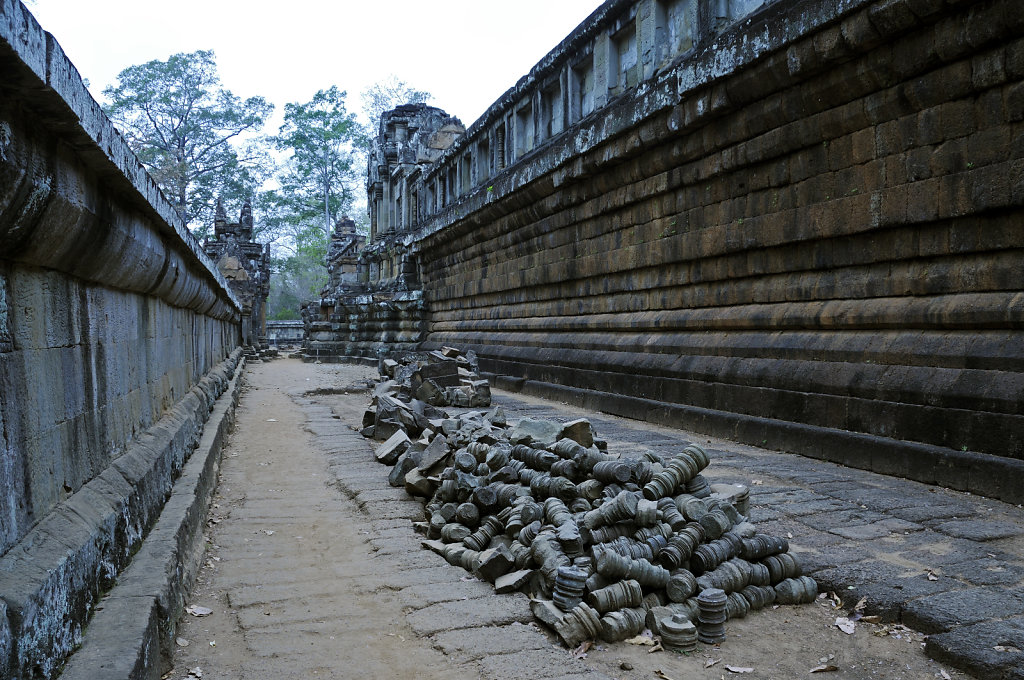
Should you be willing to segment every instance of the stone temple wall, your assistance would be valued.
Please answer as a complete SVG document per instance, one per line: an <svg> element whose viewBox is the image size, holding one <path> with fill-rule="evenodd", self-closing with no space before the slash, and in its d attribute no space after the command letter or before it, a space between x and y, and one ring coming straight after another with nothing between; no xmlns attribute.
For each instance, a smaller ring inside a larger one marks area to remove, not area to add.
<svg viewBox="0 0 1024 680"><path fill-rule="evenodd" d="M370 239L356 233L354 223L346 217L339 221L331 237L327 258L329 280L319 300L305 304L302 310L306 331L303 354L306 361L352 361L376 364L382 352L414 349L425 338L427 317L415 259L410 256L409 235L421 224L428 207L420 187L422 170L431 166L465 131L464 125L441 110L421 103L400 106L384 114L368 157L367 193L370 212Z"/></svg>
<svg viewBox="0 0 1024 680"><path fill-rule="evenodd" d="M130 560L165 504L172 485L197 443L215 400L225 389L240 356L240 304L89 93L61 49L19 2L0 1L0 262L0 678L53 678L67 654L80 642L82 628L98 600Z"/></svg>
<svg viewBox="0 0 1024 680"><path fill-rule="evenodd" d="M420 224L400 240L415 265L429 315L428 349L448 345L477 351L483 369L499 376L499 384L601 409L1019 502L1024 501L1024 180L1024 16L1015 0L863 0L744 2L613 0L600 7L419 176Z"/></svg>
<svg viewBox="0 0 1024 680"><path fill-rule="evenodd" d="M215 212L214 229L214 239L204 242L204 251L216 265L217 269L226 280L241 305L241 325L242 343L251 347L258 347L266 344L266 304L270 289L270 246L253 241L254 224L250 202L246 201L241 210L238 222L232 223L228 222L222 203L218 200Z"/></svg>

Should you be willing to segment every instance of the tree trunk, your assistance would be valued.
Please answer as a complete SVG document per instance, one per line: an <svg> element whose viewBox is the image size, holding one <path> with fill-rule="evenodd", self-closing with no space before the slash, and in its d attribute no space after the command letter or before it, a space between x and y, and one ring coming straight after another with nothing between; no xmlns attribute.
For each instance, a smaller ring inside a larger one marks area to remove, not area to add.
<svg viewBox="0 0 1024 680"><path fill-rule="evenodd" d="M329 238L332 227L330 218L329 199L329 178L327 173L328 165L328 151L326 145L323 152L324 158L324 174L323 179L324 201L325 231Z"/></svg>

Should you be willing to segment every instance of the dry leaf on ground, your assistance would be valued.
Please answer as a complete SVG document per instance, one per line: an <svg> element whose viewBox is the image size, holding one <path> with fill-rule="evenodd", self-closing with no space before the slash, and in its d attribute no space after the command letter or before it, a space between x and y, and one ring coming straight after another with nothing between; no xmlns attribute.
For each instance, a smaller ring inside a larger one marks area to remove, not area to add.
<svg viewBox="0 0 1024 680"><path fill-rule="evenodd" d="M833 672L839 670L837 666L829 664L822 664L809 670L810 673Z"/></svg>
<svg viewBox="0 0 1024 680"><path fill-rule="evenodd" d="M643 635L641 635L628 639L625 641L629 644L644 646L653 646L656 644L654 639Z"/></svg>
<svg viewBox="0 0 1024 680"><path fill-rule="evenodd" d="M708 668L714 666L722 660L721 658L715 659L711 658L707 658L705 661L704 668Z"/></svg>
<svg viewBox="0 0 1024 680"><path fill-rule="evenodd" d="M846 617L837 617L834 625L845 633L850 635L854 634L856 627L856 623L848 618Z"/></svg>
<svg viewBox="0 0 1024 680"><path fill-rule="evenodd" d="M593 643L590 641L585 641L578 646L572 653L572 656L577 659L581 659L586 657L589 650L593 647Z"/></svg>
<svg viewBox="0 0 1024 680"><path fill-rule="evenodd" d="M751 673L755 670L753 668L745 667L739 667L727 665L726 664L725 669L731 673L740 674Z"/></svg>
<svg viewBox="0 0 1024 680"><path fill-rule="evenodd" d="M657 669L654 673L655 676L661 680L672 680L674 679L667 675L662 671Z"/></svg>
<svg viewBox="0 0 1024 680"><path fill-rule="evenodd" d="M176 645L180 647L186 647L190 645L190 641L184 638L178 637L175 641Z"/></svg>
<svg viewBox="0 0 1024 680"><path fill-rule="evenodd" d="M198 605L191 605L186 608L186 612L193 616L199 617L206 616L212 614L213 610L209 608Z"/></svg>

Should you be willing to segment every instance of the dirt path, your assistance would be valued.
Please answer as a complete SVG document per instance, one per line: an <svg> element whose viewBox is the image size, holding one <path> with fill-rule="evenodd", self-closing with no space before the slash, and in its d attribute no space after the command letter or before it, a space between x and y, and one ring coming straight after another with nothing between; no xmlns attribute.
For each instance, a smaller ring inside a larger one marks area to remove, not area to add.
<svg viewBox="0 0 1024 680"><path fill-rule="evenodd" d="M374 677L461 678L444 656L413 635L393 592L385 588L379 562L371 559L372 552L357 506L329 483L327 459L305 427L306 416L290 395L353 383L370 371L352 366L307 366L292 361L253 365L246 373L247 384L238 410L236 428L225 451L219 490L211 513L206 564L189 602L214 610L208 617L184 616L178 638L189 645L178 649L171 678L186 678L190 669L201 668L203 678L261 679Z"/></svg>

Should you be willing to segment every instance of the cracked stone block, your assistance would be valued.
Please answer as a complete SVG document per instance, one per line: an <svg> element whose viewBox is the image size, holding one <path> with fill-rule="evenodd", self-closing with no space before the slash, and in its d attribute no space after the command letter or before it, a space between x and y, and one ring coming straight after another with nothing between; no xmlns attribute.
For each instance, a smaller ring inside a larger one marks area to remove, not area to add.
<svg viewBox="0 0 1024 680"><path fill-rule="evenodd" d="M564 650L549 647L545 649L516 652L485 657L480 662L481 678L499 680L529 680L571 676L602 677L602 674L596 673L579 660L575 660Z"/></svg>
<svg viewBox="0 0 1024 680"><path fill-rule="evenodd" d="M473 660L489 656L513 653L531 650L548 649L552 644L543 633L533 625L515 622L504 627L481 627L441 632L433 638L434 644L447 655L466 660Z"/></svg>
<svg viewBox="0 0 1024 680"><path fill-rule="evenodd" d="M829 529L829 532L852 540L868 540L880 538L888 536L892 531L880 523L857 526L846 526Z"/></svg>
<svg viewBox="0 0 1024 680"><path fill-rule="evenodd" d="M934 527L936 531L958 538L962 538L975 541L988 541L1015 537L1021 535L1022 530L1014 525L1000 522L992 522L980 520L962 520L942 523Z"/></svg>
<svg viewBox="0 0 1024 680"><path fill-rule="evenodd" d="M968 672L979 678L999 678L1003 680L1024 680L1024 617L1016 617L1002 621L988 621L929 636L924 650L929 657Z"/></svg>
<svg viewBox="0 0 1024 680"><path fill-rule="evenodd" d="M529 418L523 418L509 431L509 442L531 444L542 448L553 445L557 439L562 427L560 423L549 420L540 420Z"/></svg>
<svg viewBox="0 0 1024 680"><path fill-rule="evenodd" d="M903 608L903 622L907 625L928 634L945 632L958 627L992 619L1024 614L1024 598L1009 589L979 588L973 588L965 590L949 592L908 602Z"/></svg>
<svg viewBox="0 0 1024 680"><path fill-rule="evenodd" d="M503 626L514 622L529 623L533 618L525 596L510 595L495 599L491 598L439 603L408 614L407 620L414 631L420 635L432 635L441 631L486 626Z"/></svg>
<svg viewBox="0 0 1024 680"><path fill-rule="evenodd" d="M404 453L409 447L411 442L408 436L404 430L398 430L386 441L379 446L375 454L377 461L387 465L394 465L400 455Z"/></svg>
<svg viewBox="0 0 1024 680"><path fill-rule="evenodd" d="M558 439L567 438L577 442L583 447L588 448L594 444L594 432L589 420L581 418L564 423L558 436Z"/></svg>
<svg viewBox="0 0 1024 680"><path fill-rule="evenodd" d="M518 590L527 583L534 572L532 569L524 569L502 575L495 580L494 585L496 594L502 594L514 592Z"/></svg>

